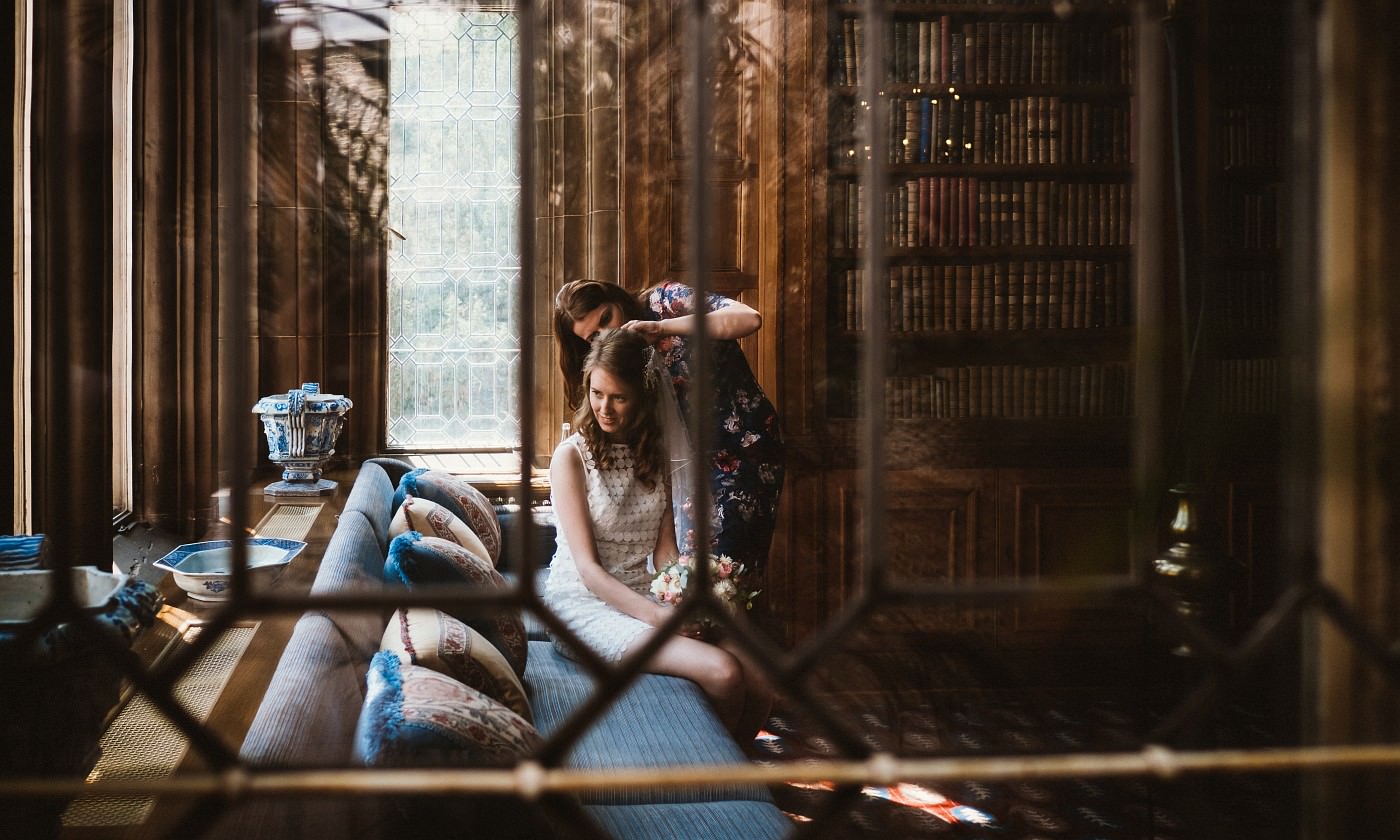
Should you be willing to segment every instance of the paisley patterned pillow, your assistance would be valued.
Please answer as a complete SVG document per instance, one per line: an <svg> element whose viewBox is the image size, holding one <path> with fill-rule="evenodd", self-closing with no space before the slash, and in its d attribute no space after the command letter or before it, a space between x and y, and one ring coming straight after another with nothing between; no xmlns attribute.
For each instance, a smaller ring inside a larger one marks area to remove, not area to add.
<svg viewBox="0 0 1400 840"><path fill-rule="evenodd" d="M368 670L366 698L357 723L355 738L356 756L369 767L436 766L512 766L538 749L542 740L534 726L511 710L480 692L443 674L421 666L403 664L393 651L376 652Z"/></svg>
<svg viewBox="0 0 1400 840"><path fill-rule="evenodd" d="M401 479L393 500L397 508L410 496L431 500L449 509L472 529L485 545L493 565L499 561L501 546L501 532L495 509L485 495L464 478L445 471L419 468L406 473Z"/></svg>
<svg viewBox="0 0 1400 840"><path fill-rule="evenodd" d="M488 560L449 540L423 535L416 531L410 531L392 539L383 572L386 582L413 588L463 584L470 588L506 590L510 585ZM527 645L523 621L518 610L506 607L464 605L445 608L446 612L479 632L506 657L517 674L523 676L526 664Z"/></svg>
<svg viewBox="0 0 1400 840"><path fill-rule="evenodd" d="M417 531L425 535L447 539L460 545L481 557L487 558L491 555L479 536L448 508L431 500L405 495L403 502L399 505L389 527L388 534L390 540L409 531Z"/></svg>
<svg viewBox="0 0 1400 840"><path fill-rule="evenodd" d="M532 712L523 684L504 655L479 633L459 620L439 610L430 608L398 609L388 623L381 642L381 650L397 653L402 664L423 666L451 677L501 703L533 724Z"/></svg>

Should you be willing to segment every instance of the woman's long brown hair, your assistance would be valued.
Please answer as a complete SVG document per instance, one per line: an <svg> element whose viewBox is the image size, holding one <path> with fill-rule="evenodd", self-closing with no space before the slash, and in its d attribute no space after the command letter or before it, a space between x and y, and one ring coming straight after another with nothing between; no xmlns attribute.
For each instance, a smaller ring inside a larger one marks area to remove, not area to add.
<svg viewBox="0 0 1400 840"><path fill-rule="evenodd" d="M650 489L665 475L666 454L658 407L659 371L648 376L653 350L640 334L619 329L610 329L599 335L593 342L582 363L581 380L586 383L594 370L605 370L630 389L636 411L628 428L623 431L632 450L635 476ZM575 427L583 438L596 464L603 470L614 465L610 443L597 422L589 400L583 398L574 415Z"/></svg>
<svg viewBox="0 0 1400 840"><path fill-rule="evenodd" d="M573 325L604 304L613 303L620 305L625 319L636 320L649 317L647 309L639 296L614 283L594 280L574 280L563 285L556 294L554 309L554 328L560 368L563 379L565 400L571 410L575 410L585 403L583 391L583 364L590 347L589 342L573 334Z"/></svg>

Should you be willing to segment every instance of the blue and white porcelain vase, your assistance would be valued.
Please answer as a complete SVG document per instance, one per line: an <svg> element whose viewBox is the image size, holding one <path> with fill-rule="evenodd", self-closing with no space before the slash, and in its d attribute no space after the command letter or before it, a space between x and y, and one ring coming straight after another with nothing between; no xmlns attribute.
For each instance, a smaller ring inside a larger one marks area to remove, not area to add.
<svg viewBox="0 0 1400 840"><path fill-rule="evenodd" d="M267 440L270 460L283 466L283 480L267 485L265 495L319 495L329 493L337 486L337 482L322 477L322 466L335 452L335 446L343 426L345 415L353 404L349 397L319 393L319 383L304 383L301 387L282 394L262 397L251 410L260 415Z"/></svg>

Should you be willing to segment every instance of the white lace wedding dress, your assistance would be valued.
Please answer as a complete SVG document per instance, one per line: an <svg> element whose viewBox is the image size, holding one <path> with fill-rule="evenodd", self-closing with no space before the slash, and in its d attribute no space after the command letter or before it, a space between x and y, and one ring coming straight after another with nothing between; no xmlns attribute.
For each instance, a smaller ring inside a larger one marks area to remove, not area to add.
<svg viewBox="0 0 1400 840"><path fill-rule="evenodd" d="M665 486L660 480L651 490L635 478L630 448L624 444L612 444L613 466L605 471L598 468L581 436L575 432L568 440L583 456L588 503L600 563L611 574L633 590L649 597L652 575L648 569L648 558L654 547L663 516L670 515ZM587 588L579 576L564 529L557 530L556 550L543 596L549 607L603 659L616 662L639 635L651 629L650 625L613 608ZM565 645L555 645L566 655L571 654Z"/></svg>

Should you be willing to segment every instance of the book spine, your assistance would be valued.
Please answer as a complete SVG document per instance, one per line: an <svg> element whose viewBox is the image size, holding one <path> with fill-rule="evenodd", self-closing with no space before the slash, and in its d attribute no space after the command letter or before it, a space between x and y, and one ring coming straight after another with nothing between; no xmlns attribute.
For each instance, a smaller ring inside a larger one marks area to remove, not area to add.
<svg viewBox="0 0 1400 840"><path fill-rule="evenodd" d="M921 163L927 163L932 161L933 127L933 106L931 97L923 97L919 100L918 147L917 161Z"/></svg>

